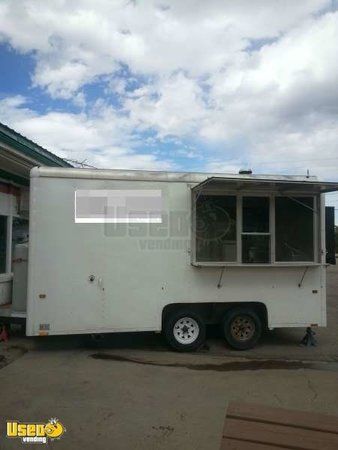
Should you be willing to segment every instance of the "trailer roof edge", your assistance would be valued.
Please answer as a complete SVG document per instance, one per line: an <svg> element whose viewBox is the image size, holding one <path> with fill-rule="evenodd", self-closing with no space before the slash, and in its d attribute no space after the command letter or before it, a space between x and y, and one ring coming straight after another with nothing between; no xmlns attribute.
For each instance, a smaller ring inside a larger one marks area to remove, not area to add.
<svg viewBox="0 0 338 450"><path fill-rule="evenodd" d="M176 172L154 171L129 170L109 169L56 168L54 167L36 167L31 170L30 174L31 178L40 177L62 178L99 179L127 180L142 181L182 182L198 184L212 178L218 178L230 180L246 180L247 182L260 180L292 182L296 181L305 183L316 180L315 176L307 177L304 175L269 175L263 174L241 175L232 173L214 173L192 172Z"/></svg>

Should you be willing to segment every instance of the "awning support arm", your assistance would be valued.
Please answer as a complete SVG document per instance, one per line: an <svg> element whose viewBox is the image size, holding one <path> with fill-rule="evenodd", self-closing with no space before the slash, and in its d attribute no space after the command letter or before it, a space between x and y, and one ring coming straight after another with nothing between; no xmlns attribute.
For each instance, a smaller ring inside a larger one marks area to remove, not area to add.
<svg viewBox="0 0 338 450"><path fill-rule="evenodd" d="M303 281L307 272L309 267L307 266L304 270L303 274L300 281L298 285L298 286L300 289L303 283Z"/></svg>
<svg viewBox="0 0 338 450"><path fill-rule="evenodd" d="M217 286L217 287L219 290L222 286L222 280L225 269L225 267L222 267L221 270L219 280Z"/></svg>
<svg viewBox="0 0 338 450"><path fill-rule="evenodd" d="M307 205L301 201L300 201L293 197L289 196L287 196L287 198L303 206L308 209L309 209L313 212L317 214L318 212L318 210L316 210L308 205Z"/></svg>

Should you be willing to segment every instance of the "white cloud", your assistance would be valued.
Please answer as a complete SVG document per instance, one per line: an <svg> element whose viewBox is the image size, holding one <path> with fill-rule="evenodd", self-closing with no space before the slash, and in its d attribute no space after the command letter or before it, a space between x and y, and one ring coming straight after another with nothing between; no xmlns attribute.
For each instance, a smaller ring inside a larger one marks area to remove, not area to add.
<svg viewBox="0 0 338 450"><path fill-rule="evenodd" d="M207 5L204 0L150 0L145 2L100 0L76 0L47 2L43 0L23 0L19 2L4 0L0 3L0 40L7 42L17 51L34 55L36 64L32 79L33 85L46 90L51 97L69 99L84 110L81 114L54 112L38 115L19 96L4 101L1 107L10 110L11 124L53 150L90 156L98 164L135 164L139 167L171 167L155 153L137 155L132 133L151 129L155 133L154 144L168 136L195 140L205 151L206 169L229 168L236 170L245 163L260 171L303 171L307 168L321 176L337 178L338 113L338 12L334 10L334 2L327 0L270 0L236 1L210 0ZM116 93L123 109L115 109L102 100L88 106L82 88L98 80L104 83L107 94Z"/></svg>
<svg viewBox="0 0 338 450"><path fill-rule="evenodd" d="M168 135L188 135L194 132L199 124L206 114L202 90L194 80L188 78L181 73L162 78L153 84L137 90L124 101L124 109L129 112L130 118L137 127L144 128L153 128L157 130L160 137Z"/></svg>
<svg viewBox="0 0 338 450"><path fill-rule="evenodd" d="M249 169L249 167L244 167L241 161L239 160L233 159L226 161L226 162L220 159L214 159L216 160L211 160L207 163L206 168L207 171L211 173L228 173L230 174L237 173L242 169Z"/></svg>
<svg viewBox="0 0 338 450"><path fill-rule="evenodd" d="M232 64L233 59L247 46L250 39L277 37L326 4L326 0L309 0L305 2L260 0L250 2L243 0L228 2L213 0L206 5L203 0L160 0L151 0L144 2L99 0L94 3L88 0L47 2L43 0L23 0L19 2L3 0L0 5L0 34L15 48L23 52L35 51L38 62L34 76L35 83L48 89L51 94L65 97L98 76L113 72L123 62L135 73L167 74L177 70L183 70L197 76L211 73Z"/></svg>
<svg viewBox="0 0 338 450"><path fill-rule="evenodd" d="M98 108L99 112L94 109L91 115L60 112L51 112L44 114L38 114L33 110L29 108L24 97L16 96L0 100L0 121L9 125L22 134L62 157L85 162L98 168L114 168L156 170L167 170L175 168L174 163L168 160L159 159L156 154L142 152L138 150L138 142L132 141L130 125L124 118L118 117L112 108L102 106Z"/></svg>

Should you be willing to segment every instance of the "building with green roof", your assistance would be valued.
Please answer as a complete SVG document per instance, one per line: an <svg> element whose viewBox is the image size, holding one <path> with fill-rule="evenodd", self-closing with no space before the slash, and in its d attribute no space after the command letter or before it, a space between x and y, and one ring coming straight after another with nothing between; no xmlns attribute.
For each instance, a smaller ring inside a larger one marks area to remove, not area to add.
<svg viewBox="0 0 338 450"><path fill-rule="evenodd" d="M11 299L13 273L13 250L16 244L28 238L29 200L29 193L30 171L34 166L73 167L68 162L52 153L44 148L5 125L0 122L0 306L6 305Z"/></svg>

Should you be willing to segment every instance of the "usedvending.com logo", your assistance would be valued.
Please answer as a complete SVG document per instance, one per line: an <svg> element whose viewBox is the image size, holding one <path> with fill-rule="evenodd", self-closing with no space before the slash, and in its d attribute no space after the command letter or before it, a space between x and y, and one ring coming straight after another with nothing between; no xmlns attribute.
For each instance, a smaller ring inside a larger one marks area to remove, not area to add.
<svg viewBox="0 0 338 450"><path fill-rule="evenodd" d="M7 438L16 438L21 439L21 443L35 444L33 443L42 444L47 444L49 440L53 440L60 439L66 430L63 424L59 420L55 418L51 418L48 422L44 423L40 422L27 422L11 421L7 421Z"/></svg>

